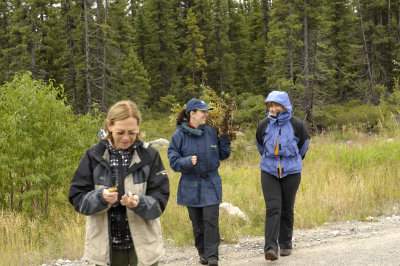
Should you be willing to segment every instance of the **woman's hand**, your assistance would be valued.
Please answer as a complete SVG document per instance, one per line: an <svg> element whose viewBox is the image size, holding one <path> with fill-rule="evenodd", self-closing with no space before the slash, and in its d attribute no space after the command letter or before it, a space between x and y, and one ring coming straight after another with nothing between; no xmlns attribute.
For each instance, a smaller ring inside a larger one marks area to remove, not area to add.
<svg viewBox="0 0 400 266"><path fill-rule="evenodd" d="M103 189L103 193L102 194L105 201L111 204L115 204L117 202L118 198L118 192L111 192L107 189Z"/></svg>
<svg viewBox="0 0 400 266"><path fill-rule="evenodd" d="M191 159L192 164L195 165L197 164L197 156L192 156Z"/></svg>
<svg viewBox="0 0 400 266"><path fill-rule="evenodd" d="M132 193L128 193L128 195L126 194L122 196L121 201L120 200L121 205L125 206L129 208L135 208L139 203L139 196L137 195L132 195Z"/></svg>

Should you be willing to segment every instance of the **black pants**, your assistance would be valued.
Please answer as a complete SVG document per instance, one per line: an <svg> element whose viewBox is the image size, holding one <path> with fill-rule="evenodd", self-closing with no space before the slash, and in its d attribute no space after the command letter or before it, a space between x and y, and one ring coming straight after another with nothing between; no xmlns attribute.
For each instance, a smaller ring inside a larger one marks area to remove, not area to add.
<svg viewBox="0 0 400 266"><path fill-rule="evenodd" d="M190 219L192 223L195 242L195 247L197 248L199 255L203 255L206 260L212 257L216 257L218 260L218 250L220 242L219 225L219 204L215 205L200 207L187 207Z"/></svg>
<svg viewBox="0 0 400 266"><path fill-rule="evenodd" d="M292 241L294 218L294 206L296 194L301 180L301 173L294 174L286 176L280 179L265 172L261 172L261 181L266 208L265 231L265 243L264 252L271 248L277 252L278 252L278 242L281 249L292 249Z"/></svg>
<svg viewBox="0 0 400 266"><path fill-rule="evenodd" d="M124 250L113 250L112 253L112 265L115 266L137 266L138 264L138 260L135 249L133 246L132 248ZM150 266L158 266L158 262L155 263Z"/></svg>

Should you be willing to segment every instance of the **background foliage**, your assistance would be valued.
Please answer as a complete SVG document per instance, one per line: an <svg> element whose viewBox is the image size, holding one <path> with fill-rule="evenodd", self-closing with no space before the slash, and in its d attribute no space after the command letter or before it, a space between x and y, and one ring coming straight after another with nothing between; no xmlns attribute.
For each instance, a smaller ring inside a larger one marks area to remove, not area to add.
<svg viewBox="0 0 400 266"><path fill-rule="evenodd" d="M224 92L237 99L243 98L239 106L249 108L249 112L238 112L238 120L257 121L264 111L254 105L254 99L263 98L273 89L285 90L290 94L296 113L314 129L320 129L325 125L319 113L325 106L357 100L365 104L376 105L387 100L391 104L398 103L398 96L400 48L400 2L391 0L358 1L354 0L240 0L54 0L50 1L38 0L8 0L0 2L0 84L11 81L16 72L31 71L33 79L51 80L56 85L63 84L64 92L75 113L88 113L96 102L102 111L120 98L129 98L140 104L142 110L150 113L159 112L168 113L167 103L185 103L189 98L202 96L202 85L212 88L218 94Z"/></svg>

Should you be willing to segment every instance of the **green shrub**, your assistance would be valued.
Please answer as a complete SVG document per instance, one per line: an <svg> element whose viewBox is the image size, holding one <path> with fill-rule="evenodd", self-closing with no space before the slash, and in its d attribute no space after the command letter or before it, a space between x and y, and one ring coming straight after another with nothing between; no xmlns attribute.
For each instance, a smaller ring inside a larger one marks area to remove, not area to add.
<svg viewBox="0 0 400 266"><path fill-rule="evenodd" d="M4 209L18 210L29 215L46 215L49 201L58 200L55 196L60 188L66 188L81 157L86 148L95 142L97 132L100 126L101 117L99 112L82 116L75 116L63 95L63 89L54 87L52 80L47 84L40 80L33 80L29 74L15 75L13 82L0 86L0 119L2 123L0 130L0 207ZM63 197L60 201L66 201Z"/></svg>

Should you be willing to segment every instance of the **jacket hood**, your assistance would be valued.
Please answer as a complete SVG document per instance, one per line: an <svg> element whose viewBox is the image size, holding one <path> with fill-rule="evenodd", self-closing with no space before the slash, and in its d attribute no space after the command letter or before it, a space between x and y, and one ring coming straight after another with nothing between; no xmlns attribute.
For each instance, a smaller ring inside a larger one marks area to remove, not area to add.
<svg viewBox="0 0 400 266"><path fill-rule="evenodd" d="M282 91L274 91L270 92L265 101L265 103L271 102L275 102L280 104L286 108L287 112L291 114L292 110L292 106L290 102L289 97L287 93Z"/></svg>

